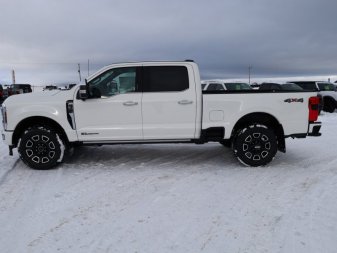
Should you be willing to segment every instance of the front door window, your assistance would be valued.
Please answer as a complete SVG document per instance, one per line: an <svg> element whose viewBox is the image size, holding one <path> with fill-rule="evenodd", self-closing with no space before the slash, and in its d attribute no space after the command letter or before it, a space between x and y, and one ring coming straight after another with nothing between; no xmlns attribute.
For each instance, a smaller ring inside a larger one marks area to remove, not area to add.
<svg viewBox="0 0 337 253"><path fill-rule="evenodd" d="M128 67L126 68L117 68L111 69L98 76L89 82L88 85L89 98L107 98L118 94L122 94L130 92L135 92L137 87L136 80L136 67Z"/></svg>

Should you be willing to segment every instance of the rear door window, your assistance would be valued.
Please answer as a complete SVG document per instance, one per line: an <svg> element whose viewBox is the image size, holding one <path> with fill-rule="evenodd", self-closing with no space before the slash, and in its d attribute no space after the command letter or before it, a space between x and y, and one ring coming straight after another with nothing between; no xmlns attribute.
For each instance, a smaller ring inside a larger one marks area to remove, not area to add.
<svg viewBox="0 0 337 253"><path fill-rule="evenodd" d="M186 66L144 66L143 69L143 92L177 92L187 90L189 86L188 72Z"/></svg>

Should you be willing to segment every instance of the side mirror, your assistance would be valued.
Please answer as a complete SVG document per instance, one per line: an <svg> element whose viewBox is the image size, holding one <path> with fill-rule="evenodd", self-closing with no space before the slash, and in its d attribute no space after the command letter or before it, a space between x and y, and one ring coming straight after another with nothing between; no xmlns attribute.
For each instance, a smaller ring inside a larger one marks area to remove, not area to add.
<svg viewBox="0 0 337 253"><path fill-rule="evenodd" d="M84 100L86 100L88 98L87 87L86 85L80 85L79 93L78 94L78 98Z"/></svg>

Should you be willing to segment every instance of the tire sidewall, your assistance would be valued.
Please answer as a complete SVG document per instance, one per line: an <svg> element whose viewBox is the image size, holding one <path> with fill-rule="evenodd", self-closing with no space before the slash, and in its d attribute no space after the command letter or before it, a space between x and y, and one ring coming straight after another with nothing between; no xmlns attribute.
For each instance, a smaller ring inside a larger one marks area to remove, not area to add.
<svg viewBox="0 0 337 253"><path fill-rule="evenodd" d="M20 157L23 161L26 164L30 167L34 169L41 170L45 170L50 169L54 167L58 164L60 160L62 160L63 155L60 141L62 141L59 137L54 131L44 128L31 128L22 134L19 144L18 150ZM39 136L39 138L42 138L42 136L47 136L45 137L49 138L48 145L51 141L55 147L56 148L52 150L55 151L55 155L47 162L43 163L41 162L37 163L32 160L32 156L28 157L26 150L27 142L31 140L35 136Z"/></svg>
<svg viewBox="0 0 337 253"><path fill-rule="evenodd" d="M254 167L266 165L272 161L277 151L277 141L275 133L270 129L265 126L253 125L255 126L250 126L245 128L238 133L234 141L233 146L233 152L240 162L247 166L252 166ZM270 144L270 149L266 150L269 154L264 157L260 156L260 160L253 160L253 158L248 158L245 154L247 153L243 149L243 145L245 140L248 136L252 136L254 133L264 135L268 137Z"/></svg>

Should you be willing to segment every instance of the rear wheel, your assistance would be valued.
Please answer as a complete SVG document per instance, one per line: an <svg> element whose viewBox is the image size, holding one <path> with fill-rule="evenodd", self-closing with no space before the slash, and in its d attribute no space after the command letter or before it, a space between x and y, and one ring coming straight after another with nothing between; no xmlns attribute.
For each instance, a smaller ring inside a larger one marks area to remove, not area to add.
<svg viewBox="0 0 337 253"><path fill-rule="evenodd" d="M336 107L334 100L330 99L327 99L324 101L324 105L323 110L327 112L330 112L331 113L335 111Z"/></svg>
<svg viewBox="0 0 337 253"><path fill-rule="evenodd" d="M260 166L265 165L272 161L277 151L277 141L275 133L270 129L265 126L261 125L251 125L240 130L236 136L233 143L233 152L240 162L246 165L251 166Z"/></svg>
<svg viewBox="0 0 337 253"><path fill-rule="evenodd" d="M49 129L42 127L33 127L35 128L30 128L23 133L19 142L18 147L18 151L21 159L30 167L34 169L39 169L41 170L50 169L54 167L63 160L64 150L64 142L56 132L51 129Z"/></svg>

